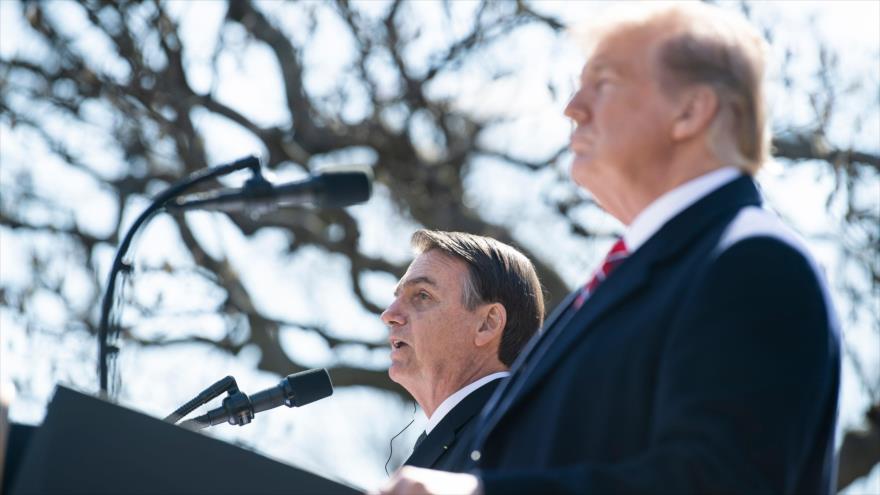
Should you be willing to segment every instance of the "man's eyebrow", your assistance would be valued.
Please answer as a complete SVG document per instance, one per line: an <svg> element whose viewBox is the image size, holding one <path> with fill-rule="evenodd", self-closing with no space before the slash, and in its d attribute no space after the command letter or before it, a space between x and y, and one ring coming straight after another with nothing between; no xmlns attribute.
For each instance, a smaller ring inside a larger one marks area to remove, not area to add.
<svg viewBox="0 0 880 495"><path fill-rule="evenodd" d="M397 285L394 292L394 296L397 296L402 288L414 285L420 284L424 284L432 286L437 287L437 284L434 280L427 276L419 276L402 282Z"/></svg>
<svg viewBox="0 0 880 495"><path fill-rule="evenodd" d="M615 74L620 72L610 63L604 60L600 59L588 66L586 72L585 70L585 75L594 76L600 73L609 72Z"/></svg>

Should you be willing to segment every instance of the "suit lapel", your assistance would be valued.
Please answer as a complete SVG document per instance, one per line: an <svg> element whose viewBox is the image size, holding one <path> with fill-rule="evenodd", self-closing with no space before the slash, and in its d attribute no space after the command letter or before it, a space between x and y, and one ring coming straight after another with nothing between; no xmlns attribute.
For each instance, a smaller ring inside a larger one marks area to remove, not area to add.
<svg viewBox="0 0 880 495"><path fill-rule="evenodd" d="M518 386L508 379L505 388L513 392L504 397L499 397L498 406L487 412L489 416L481 426L483 439L507 411L527 394L550 372L557 367L557 362L581 340L594 329L593 323L601 316L619 304L625 302L633 293L650 284L650 274L655 264L680 252L692 243L697 236L724 216L732 213L745 206L761 204L760 195L753 180L745 176L734 180L690 206L671 220L616 269L612 276L602 283L581 308L572 317L560 317L560 310L542 333L561 332L556 336L549 335L553 341L548 343L549 347L544 353L536 352L528 360L540 359L521 379L523 383ZM563 326L554 330L556 324Z"/></svg>
<svg viewBox="0 0 880 495"><path fill-rule="evenodd" d="M564 325L552 343L547 344L551 346L539 359L532 370L525 379L526 381L519 395L525 394L549 372L553 369L555 363L568 351L572 349L575 342L584 338L593 328L592 324L596 319L627 299L649 282L649 274L654 258L650 256L637 257L633 254L633 259L626 260L611 277L604 281L583 306L569 319L559 321Z"/></svg>
<svg viewBox="0 0 880 495"><path fill-rule="evenodd" d="M551 328L559 322L561 316L565 314L575 298L578 294L577 290L568 294L564 300L557 306L552 314L547 319L544 324L544 328L548 329ZM541 332L534 337L533 340L538 340L538 336L544 332Z"/></svg>
<svg viewBox="0 0 880 495"><path fill-rule="evenodd" d="M487 435L505 412L538 383L542 377L554 368L554 364L572 347L574 342L582 338L593 321L646 283L649 264L645 261L637 262L633 259L625 261L614 275L600 285L596 291L575 314L571 314L566 305L562 312L562 316L557 318L554 323L558 328L549 325L544 331L549 342L544 343L540 342L532 350L527 363L523 363L523 376L505 380L504 389L493 397L493 404L484 411L487 428L483 428L483 435ZM622 273L625 266L627 275ZM550 346L544 350L541 346Z"/></svg>
<svg viewBox="0 0 880 495"><path fill-rule="evenodd" d="M406 460L405 464L420 467L432 467L435 463L446 451L455 438L455 431L451 429L442 429L435 428L413 452L410 457Z"/></svg>
<svg viewBox="0 0 880 495"><path fill-rule="evenodd" d="M435 427L431 432L412 454L405 464L422 467L433 467L439 458L450 449L463 427L479 413L499 384L503 380L497 379L485 384L469 394L451 410Z"/></svg>
<svg viewBox="0 0 880 495"><path fill-rule="evenodd" d="M521 352L511 367L511 372L515 374L524 363L528 360L535 349L545 337L545 334L557 324L564 323L569 315L569 308L579 292L577 291L572 292L558 305L550 316L545 322L541 330L533 336ZM512 380L504 380L504 383L498 389L496 393L496 397L505 393L505 389Z"/></svg>

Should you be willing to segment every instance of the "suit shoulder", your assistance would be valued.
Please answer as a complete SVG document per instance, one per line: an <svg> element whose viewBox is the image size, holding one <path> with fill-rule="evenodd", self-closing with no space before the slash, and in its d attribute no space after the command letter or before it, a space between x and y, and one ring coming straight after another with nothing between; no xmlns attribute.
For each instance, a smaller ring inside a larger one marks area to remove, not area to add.
<svg viewBox="0 0 880 495"><path fill-rule="evenodd" d="M785 245L799 253L815 268L815 265L803 239L789 227L780 220L778 216L764 208L752 206L741 209L736 216L730 221L723 233L718 244L718 251L721 253L741 242L748 240L764 239L766 241L772 240Z"/></svg>
<svg viewBox="0 0 880 495"><path fill-rule="evenodd" d="M788 285L796 279L801 282L812 280L807 285L813 286L825 295L824 273L809 251L804 240L773 213L761 207L751 206L739 211L726 226L717 242L714 254L710 259L710 265L715 277L722 275L727 279L740 280L754 286L753 290L760 291L769 287L755 285L754 282L762 281L770 286L779 284Z"/></svg>
<svg viewBox="0 0 880 495"><path fill-rule="evenodd" d="M735 301L745 307L772 313L798 308L801 315L809 314L835 329L839 327L825 278L825 272L812 256L802 238L786 225L773 213L759 207L748 207L739 212L728 225L721 236L701 288L709 290L715 300L728 303Z"/></svg>
<svg viewBox="0 0 880 495"><path fill-rule="evenodd" d="M761 207L751 206L743 209L733 218L722 234L716 248L716 258L726 259L737 258L741 262L768 268L773 272L799 269L808 271L813 277L824 298L829 299L825 271L812 255L803 238L788 226L775 214Z"/></svg>

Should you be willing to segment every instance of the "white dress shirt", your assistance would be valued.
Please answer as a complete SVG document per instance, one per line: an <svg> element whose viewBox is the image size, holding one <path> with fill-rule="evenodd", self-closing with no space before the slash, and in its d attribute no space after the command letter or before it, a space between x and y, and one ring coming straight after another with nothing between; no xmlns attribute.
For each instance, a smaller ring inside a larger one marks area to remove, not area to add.
<svg viewBox="0 0 880 495"><path fill-rule="evenodd" d="M691 180L662 195L636 216L623 234L624 241L629 253L633 253L670 220L690 206L717 189L741 176L742 172L734 167L723 167Z"/></svg>
<svg viewBox="0 0 880 495"><path fill-rule="evenodd" d="M462 388L445 399L428 419L425 429L425 433L429 434L436 425L461 401L470 394L485 384L491 381L503 378L509 375L509 372L505 371L491 374L477 380Z"/></svg>

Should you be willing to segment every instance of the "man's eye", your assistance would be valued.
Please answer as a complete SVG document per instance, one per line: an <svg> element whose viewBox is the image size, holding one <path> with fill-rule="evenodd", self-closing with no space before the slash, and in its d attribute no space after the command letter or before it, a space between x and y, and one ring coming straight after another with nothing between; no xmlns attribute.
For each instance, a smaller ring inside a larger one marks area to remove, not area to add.
<svg viewBox="0 0 880 495"><path fill-rule="evenodd" d="M427 292L421 291L417 293L416 297L418 300L425 301L430 299L430 295Z"/></svg>

